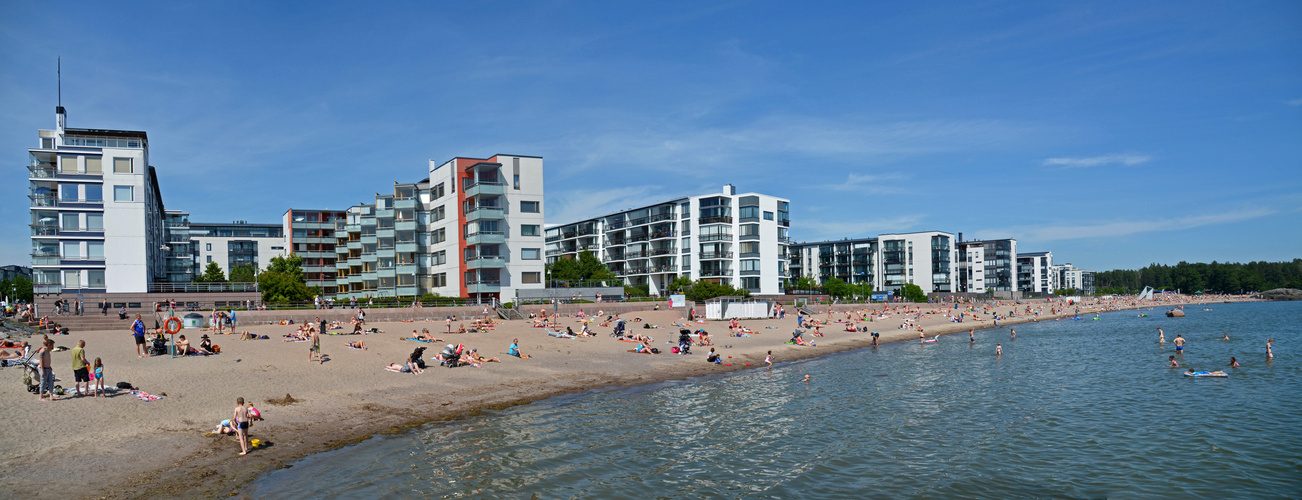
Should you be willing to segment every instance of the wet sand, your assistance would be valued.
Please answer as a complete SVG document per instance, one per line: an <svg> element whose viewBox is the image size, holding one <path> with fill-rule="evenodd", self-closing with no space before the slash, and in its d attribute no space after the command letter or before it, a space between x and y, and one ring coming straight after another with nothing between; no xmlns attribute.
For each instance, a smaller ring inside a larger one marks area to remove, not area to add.
<svg viewBox="0 0 1302 500"><path fill-rule="evenodd" d="M109 386L123 380L164 399L147 403L122 390L106 398L62 397L57 402L42 402L21 387L19 368L0 370L12 382L0 385L0 414L6 423L0 433L8 451L0 463L8 496L132 498L162 496L207 497L230 495L263 472L290 465L295 459L363 439L375 433L400 431L419 424L596 388L642 384L744 369L762 369L765 352L772 349L778 362L824 355L870 345L870 333L844 331L844 312L827 315L825 306L815 318L829 321L822 338L805 333L814 348L787 344L796 323L793 307L783 320L744 320L742 324L758 332L750 337L729 337L726 320L689 326L708 330L728 366L706 363L707 347L694 347L692 356L670 355L668 342L676 342L682 310L628 313L629 331L651 335L662 355L628 353L637 345L609 338L610 328L593 325L597 338L554 339L528 321L506 321L488 333L445 334L443 322L374 323L384 334L322 336L325 363L309 362L308 343L286 343L280 339L295 326L267 325L240 327L271 339L241 342L230 335L212 335L223 352L216 356L137 359L129 332L85 332L55 337L56 345L72 347L85 338L88 359L103 358ZM426 346L426 362L447 343L460 343L503 361L478 367L442 368L435 362L422 374L398 374L383 369L389 363L402 363L415 347ZM241 457L234 437L207 435L221 419L230 418L237 396L253 403L267 420L254 423L250 436L270 444ZM990 319L953 323L938 305L918 304L924 316L915 322L931 337L993 327ZM919 341L918 331L899 328L903 315L896 311L872 322L857 323L881 333L881 342ZM55 373L64 389L74 385L67 351L54 353ZM1000 320L1001 327L1056 318L1041 301L1016 305L1042 308L1041 315ZM425 344L400 339L424 327L445 341ZM513 337L530 360L504 355ZM344 343L362 339L369 350L346 349ZM562 317L561 324L579 329L579 319ZM1137 307L1157 307L1151 314L1162 314L1164 304L1145 303ZM1009 304L991 308L1006 316L1014 306ZM841 305L837 311L883 306ZM182 331L196 344L201 331ZM1108 304L1109 309L1134 308L1129 304ZM658 329L642 329L648 323L662 326ZM1081 305L1082 312L1097 306Z"/></svg>

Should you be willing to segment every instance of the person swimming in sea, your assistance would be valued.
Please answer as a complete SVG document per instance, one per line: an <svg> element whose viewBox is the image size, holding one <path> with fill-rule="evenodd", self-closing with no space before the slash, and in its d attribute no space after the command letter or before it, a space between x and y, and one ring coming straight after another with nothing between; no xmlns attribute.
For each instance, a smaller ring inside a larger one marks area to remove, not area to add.
<svg viewBox="0 0 1302 500"><path fill-rule="evenodd" d="M996 356L1001 356L1003 351L1002 348L1001 344L997 343L996 350Z"/></svg>
<svg viewBox="0 0 1302 500"><path fill-rule="evenodd" d="M1169 366L1172 367L1179 367L1179 366L1178 362L1174 359L1174 355L1170 356L1169 357Z"/></svg>
<svg viewBox="0 0 1302 500"><path fill-rule="evenodd" d="M1230 340L1228 333L1225 333L1223 339L1227 341Z"/></svg>
<svg viewBox="0 0 1302 500"><path fill-rule="evenodd" d="M1240 364L1236 361L1235 357L1231 357L1230 362L1228 366L1236 368L1240 366Z"/></svg>
<svg viewBox="0 0 1302 500"><path fill-rule="evenodd" d="M970 342L973 343L975 342L974 333L974 329L973 329L969 331Z"/></svg>
<svg viewBox="0 0 1302 500"><path fill-rule="evenodd" d="M1175 345L1176 350L1177 354L1182 354L1184 349L1185 339L1180 335L1182 334L1177 334L1176 338L1172 340Z"/></svg>

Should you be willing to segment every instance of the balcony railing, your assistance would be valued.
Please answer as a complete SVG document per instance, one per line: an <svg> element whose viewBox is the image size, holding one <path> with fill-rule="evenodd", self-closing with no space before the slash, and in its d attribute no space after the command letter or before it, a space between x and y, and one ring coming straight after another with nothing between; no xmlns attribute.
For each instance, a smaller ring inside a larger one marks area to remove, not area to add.
<svg viewBox="0 0 1302 500"><path fill-rule="evenodd" d="M731 259L734 253L730 252L702 252L698 254L698 258L705 260L714 259Z"/></svg>
<svg viewBox="0 0 1302 500"><path fill-rule="evenodd" d="M699 271L699 275L705 277L721 277L732 276L732 269L703 269Z"/></svg>
<svg viewBox="0 0 1302 500"><path fill-rule="evenodd" d="M707 224L724 223L732 223L733 219L731 216L712 216L708 217L704 217L700 218L699 224L703 225Z"/></svg>
<svg viewBox="0 0 1302 500"><path fill-rule="evenodd" d="M712 234L703 234L698 236L699 240L703 242L716 241L724 241L733 239L733 235L729 233L716 233Z"/></svg>

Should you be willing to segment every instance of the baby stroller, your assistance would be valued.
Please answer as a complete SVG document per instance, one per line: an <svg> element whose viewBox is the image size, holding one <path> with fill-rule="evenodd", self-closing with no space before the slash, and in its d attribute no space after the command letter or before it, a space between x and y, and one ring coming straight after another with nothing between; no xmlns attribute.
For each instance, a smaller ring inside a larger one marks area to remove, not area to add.
<svg viewBox="0 0 1302 500"><path fill-rule="evenodd" d="M460 344L448 344L437 357L439 358L441 365L451 368L461 366L460 358L464 350L464 345Z"/></svg>
<svg viewBox="0 0 1302 500"><path fill-rule="evenodd" d="M155 337L152 342L149 352L149 356L167 355L168 351L167 340L160 337Z"/></svg>
<svg viewBox="0 0 1302 500"><path fill-rule="evenodd" d="M679 354L690 354L690 349L693 344L691 337L691 331L687 329L680 329L679 344Z"/></svg>
<svg viewBox="0 0 1302 500"><path fill-rule="evenodd" d="M617 320L617 322L612 333L611 332L611 337L618 338L624 337L626 333L625 328L625 322L622 320Z"/></svg>

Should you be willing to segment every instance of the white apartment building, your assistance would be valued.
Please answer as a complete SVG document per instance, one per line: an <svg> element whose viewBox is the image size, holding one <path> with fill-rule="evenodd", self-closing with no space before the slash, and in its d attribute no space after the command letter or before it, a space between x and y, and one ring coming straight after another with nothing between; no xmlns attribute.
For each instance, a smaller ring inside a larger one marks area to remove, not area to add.
<svg viewBox="0 0 1302 500"><path fill-rule="evenodd" d="M206 223L192 222L189 226L189 233L194 263L193 272L197 276L202 274L209 263L217 263L228 279L232 268L242 265L253 265L258 270L265 270L270 264L272 258L287 255L287 244L281 224L262 224L237 221L230 223Z"/></svg>
<svg viewBox="0 0 1302 500"><path fill-rule="evenodd" d="M995 239L991 240L959 241L958 248L960 259L958 267L958 285L956 291L969 293L1010 292L1018 289L1017 272L1018 255L1017 250L1017 243L1015 239Z"/></svg>
<svg viewBox="0 0 1302 500"><path fill-rule="evenodd" d="M826 241L792 245L791 269L794 277L811 277L821 284L834 277L848 283L871 283L874 290L899 292L906 283L918 285L924 293L946 293L954 291L953 264L956 260L955 238L952 234L938 231L884 234L877 237Z"/></svg>
<svg viewBox="0 0 1302 500"><path fill-rule="evenodd" d="M1093 271L1084 270L1080 269L1069 263L1059 265L1054 265L1051 270L1055 276L1057 281L1055 289L1064 289L1075 290L1078 294L1090 295L1095 294L1094 275Z"/></svg>
<svg viewBox="0 0 1302 500"><path fill-rule="evenodd" d="M1054 284L1055 280L1053 270L1052 252L1034 252L1017 254L1017 270L1018 290L1025 293L1043 293L1052 294L1055 290Z"/></svg>
<svg viewBox="0 0 1302 500"><path fill-rule="evenodd" d="M36 293L126 293L147 292L150 284L165 278L164 255L163 205L154 169L149 163L147 134L141 131L67 128L65 109L60 105L56 109L56 129L39 131L40 147L29 149L29 174L33 278Z"/></svg>
<svg viewBox="0 0 1302 500"><path fill-rule="evenodd" d="M645 286L651 295L664 295L666 286L682 275L696 281L703 279L744 289L755 295L784 294L788 260L790 200L757 193L738 193L730 183L720 193L685 197L547 228L546 254L548 263L564 258L575 258L583 251L590 251L630 286Z"/></svg>

